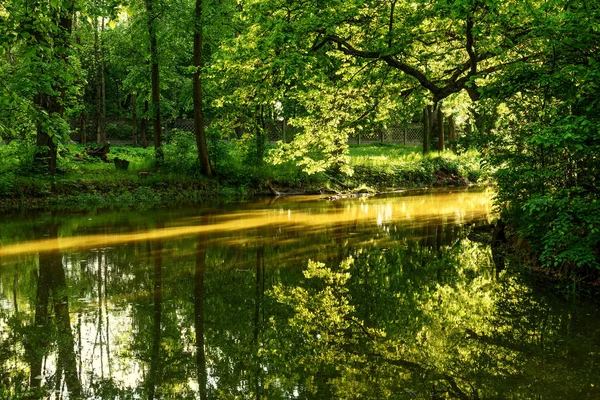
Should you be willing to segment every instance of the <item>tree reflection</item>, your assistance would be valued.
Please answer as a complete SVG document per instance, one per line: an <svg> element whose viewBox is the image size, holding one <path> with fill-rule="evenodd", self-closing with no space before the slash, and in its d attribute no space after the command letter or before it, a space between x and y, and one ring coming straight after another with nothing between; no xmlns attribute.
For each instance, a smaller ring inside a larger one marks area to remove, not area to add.
<svg viewBox="0 0 600 400"><path fill-rule="evenodd" d="M600 361L600 332L594 311L556 302L524 282L507 268L496 278L489 245L467 241L465 227L432 217L428 224L398 224L386 218L383 208L381 223L366 226L363 220L336 221L308 229L303 224L268 224L223 234L194 227L195 236L156 240L150 235L147 240L75 253L47 252L22 263L17 292L12 269L0 269L0 335L11 340L0 341L0 378L9 375L12 395L20 372L27 374L21 381L47 394L64 382L70 398L237 399L420 398L424 399L529 398L600 398L594 390L600 383L595 369ZM195 213L194 224L212 225L212 215ZM78 338L74 340L69 314L77 324ZM16 333L9 338L1 329L7 324ZM161 221L149 221L148 226L163 229ZM100 343L102 360L92 350ZM344 207L326 205L342 213ZM284 206L279 214L289 215ZM112 369L105 377L106 364Z"/></svg>
<svg viewBox="0 0 600 400"><path fill-rule="evenodd" d="M321 263L309 262L305 275L307 282L301 285L276 285L272 296L291 311L290 317L276 322L274 329L285 334L285 339L272 346L279 349L270 355L291 366L287 379L297 376L313 377L306 389L314 396L342 398L448 398L469 399L518 397L531 398L537 394L557 399L597 388L598 377L590 374L593 362L575 372L564 368L565 360L555 360L553 354L562 347L557 329L566 322L551 318L547 307L526 302L528 290L513 277L497 283L492 269L489 249L464 242L437 255L421 247L421 258L426 260L425 267L404 251L358 251L335 268L329 268ZM547 365L561 374L536 370L541 365ZM325 380L325 387L312 385L317 376ZM537 380L543 383L531 386Z"/></svg>
<svg viewBox="0 0 600 400"><path fill-rule="evenodd" d="M162 289L163 285L162 270L162 242L159 240L155 242L155 246L153 258L154 262L153 289L153 323L149 380L148 400L153 400L155 397L156 386L160 385L160 370L162 362L160 358L161 336L162 310Z"/></svg>
<svg viewBox="0 0 600 400"><path fill-rule="evenodd" d="M205 233L198 236L196 247L195 272L194 301L194 322L195 332L196 362L197 376L199 391L199 396L201 400L207 399L207 374L205 344L205 285L206 255L208 238L208 234ZM205 223L208 218L203 218L201 222Z"/></svg>
<svg viewBox="0 0 600 400"><path fill-rule="evenodd" d="M82 388L77 369L77 361L74 349L75 345L70 321L69 304L65 274L61 254L57 251L51 251L39 255L39 262L35 308L34 326L30 333L30 341L26 345L30 369L30 387L35 388L40 388L45 377L43 369L43 361L50 351L51 342L55 340L58 351L54 380L56 389L59 393L62 381L61 377L64 373L64 381L70 394L74 399L82 396ZM57 229L54 224L48 227L50 237L57 238ZM49 313L50 303L54 311L55 321L51 320ZM55 338L47 334L51 331L55 331Z"/></svg>
<svg viewBox="0 0 600 400"><path fill-rule="evenodd" d="M254 392L257 400L261 398L261 377L262 371L260 351L261 343L260 335L262 326L261 310L263 301L265 287L264 286L264 246L260 245L256 250L255 290L254 307L254 321L253 332L254 354L254 366L255 370L254 377Z"/></svg>

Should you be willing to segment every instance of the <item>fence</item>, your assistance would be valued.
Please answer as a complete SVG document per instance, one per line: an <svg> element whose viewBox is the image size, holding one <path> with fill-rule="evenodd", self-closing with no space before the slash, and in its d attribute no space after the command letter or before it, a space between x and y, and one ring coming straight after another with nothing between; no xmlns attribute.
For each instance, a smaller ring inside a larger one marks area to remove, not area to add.
<svg viewBox="0 0 600 400"><path fill-rule="evenodd" d="M377 142L395 144L412 145L423 144L423 124L394 124L384 129L376 129L366 132L361 132L353 139L357 144Z"/></svg>
<svg viewBox="0 0 600 400"><path fill-rule="evenodd" d="M423 140L423 124L409 124L395 123L385 128L376 129L365 131L361 131L349 139L349 142L361 144L379 142L392 144L413 145L421 144ZM113 143L130 141L132 134L132 120L127 118L106 118L105 122L107 139ZM290 142L300 130L296 127L291 126L284 121L266 120L265 127L268 140ZM193 119L185 119L179 118L163 121L163 128L166 134L175 128L192 133L195 131ZM86 119L87 142L94 142L96 138L96 122L94 118ZM73 132L70 139L81 142L81 134L82 120L75 119L70 121ZM148 140L152 142L152 121L148 121ZM232 131L227 139L236 138L236 133ZM138 128L138 140L141 135Z"/></svg>
<svg viewBox="0 0 600 400"><path fill-rule="evenodd" d="M359 143L357 144L377 142L408 145L422 144L423 140L423 124L404 124L398 123L390 126L385 129L377 129L366 132L361 132L349 140ZM267 135L268 141L280 141L289 142L301 129L288 125L285 120L281 121L268 120L264 122ZM165 130L178 129L190 132L195 132L193 119L175 119L165 123ZM233 131L229 138L233 137Z"/></svg>

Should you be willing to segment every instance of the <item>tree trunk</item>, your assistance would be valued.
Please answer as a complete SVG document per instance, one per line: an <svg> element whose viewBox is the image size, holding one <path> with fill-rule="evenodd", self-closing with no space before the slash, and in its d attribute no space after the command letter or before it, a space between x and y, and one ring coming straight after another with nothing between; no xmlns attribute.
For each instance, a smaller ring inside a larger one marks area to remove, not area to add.
<svg viewBox="0 0 600 400"><path fill-rule="evenodd" d="M441 109L441 105L438 105L437 114L437 125L438 147L438 151L443 151L445 147L444 134L444 116Z"/></svg>
<svg viewBox="0 0 600 400"><path fill-rule="evenodd" d="M105 66L105 51L103 35L104 35L105 21L104 17L102 17L101 30L100 46L101 66L101 97L102 113L100 123L100 131L101 143L105 144L107 140L106 135L106 101Z"/></svg>
<svg viewBox="0 0 600 400"><path fill-rule="evenodd" d="M81 95L80 101L83 106L83 108L80 114L80 143L84 145L87 143L87 135L86 126L87 122L86 118L85 101L85 94L87 90L86 84L85 80L79 78L78 83L83 87L83 91ZM75 13L73 17L73 29L76 33L80 28L78 23L77 14ZM80 35L74 33L75 41L80 49L81 42ZM82 52L83 51L79 50L79 55L82 59Z"/></svg>
<svg viewBox="0 0 600 400"><path fill-rule="evenodd" d="M429 153L429 137L430 127L429 106L425 106L423 110L423 125L424 129L423 136L423 153L424 155L428 153Z"/></svg>
<svg viewBox="0 0 600 400"><path fill-rule="evenodd" d="M132 111L132 142L133 146L137 146L138 145L137 132L137 116L136 93L132 93L131 100L132 98L132 105L131 103Z"/></svg>
<svg viewBox="0 0 600 400"><path fill-rule="evenodd" d="M241 139L243 134L243 130L241 125L236 125L234 129L235 134L237 139Z"/></svg>
<svg viewBox="0 0 600 400"><path fill-rule="evenodd" d="M452 115L448 116L448 127L449 139L452 143L452 146L451 144L453 150L456 151L456 139L457 141L455 126L454 119Z"/></svg>
<svg viewBox="0 0 600 400"><path fill-rule="evenodd" d="M102 143L101 110L101 90L100 71L99 48L99 41L98 24L97 19L98 18L94 17L94 54L95 78L96 94L95 98L96 114L96 143Z"/></svg>
<svg viewBox="0 0 600 400"><path fill-rule="evenodd" d="M15 60L14 56L14 52L12 47L10 47L8 51L9 65L10 63L11 69L11 75L14 75Z"/></svg>
<svg viewBox="0 0 600 400"><path fill-rule="evenodd" d="M430 136L429 141L430 139L430 146L431 144L431 139L436 137L438 132L437 125L437 107L438 107L437 103L432 106L428 106L429 118ZM437 142L433 144L434 148L437 148Z"/></svg>
<svg viewBox="0 0 600 400"><path fill-rule="evenodd" d="M195 7L194 42L194 51L193 62L195 69L193 80L194 123L198 157L202 174L209 178L212 174L207 148L204 125L203 104L202 74L203 60L202 48L203 38L203 7L202 0L196 0Z"/></svg>
<svg viewBox="0 0 600 400"><path fill-rule="evenodd" d="M257 165L261 165L263 161L264 157L265 138L266 132L266 126L264 116L264 107L262 104L259 108L257 129L256 130L256 152L257 150L256 157L257 155L256 161Z"/></svg>
<svg viewBox="0 0 600 400"><path fill-rule="evenodd" d="M37 164L43 167L52 173L56 172L57 162L57 147L47 129L40 123L38 123L36 129L36 145L38 148L35 155L35 159ZM49 116L57 112L56 100L51 96L44 94L39 94L35 96L34 102L39 109L46 110Z"/></svg>
<svg viewBox="0 0 600 400"><path fill-rule="evenodd" d="M148 120L149 104L147 100L145 100L144 103L144 115L141 122L140 133L141 134L142 144L143 148L147 148L148 144L147 135Z"/></svg>
<svg viewBox="0 0 600 400"><path fill-rule="evenodd" d="M60 8L55 16L58 20L54 22L58 28L57 32L50 39L54 44L53 54L50 56L62 63L66 72L68 65L68 50L70 45L74 11L73 2L68 8ZM42 123L38 121L37 128L36 144L38 148L35 157L36 163L46 168L51 173L55 173L57 165L57 141L54 141L58 132L50 132L48 128ZM53 75L52 91L51 94L40 92L34 97L34 103L40 109L45 110L48 117L51 118L62 117L64 112L64 99L66 91L65 84L60 76ZM36 31L33 35L37 41L36 46L49 39L42 38L42 34ZM40 57L44 58L43 53Z"/></svg>
<svg viewBox="0 0 600 400"><path fill-rule="evenodd" d="M282 139L283 143L287 143L286 130L286 120L284 117L282 120Z"/></svg>
<svg viewBox="0 0 600 400"><path fill-rule="evenodd" d="M81 144L86 145L87 143L87 138L86 123L87 125L86 117L84 112L82 112L80 117L81 119L81 135L80 142Z"/></svg>
<svg viewBox="0 0 600 400"><path fill-rule="evenodd" d="M153 127L153 131L155 152L155 156L158 163L162 163L164 160L164 156L162 148L161 131L160 99L159 70L157 48L156 26L155 21L157 17L154 11L154 7L153 0L145 0L148 22L148 30L150 41L150 54L151 70L152 92Z"/></svg>

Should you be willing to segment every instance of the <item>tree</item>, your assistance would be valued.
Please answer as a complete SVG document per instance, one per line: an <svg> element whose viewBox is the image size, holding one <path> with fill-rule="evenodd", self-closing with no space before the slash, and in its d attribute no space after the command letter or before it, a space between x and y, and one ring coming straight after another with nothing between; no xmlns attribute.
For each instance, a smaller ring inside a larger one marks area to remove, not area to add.
<svg viewBox="0 0 600 400"><path fill-rule="evenodd" d="M202 46L203 40L203 0L196 0L195 5L194 34L194 65L195 69L193 79L194 122L196 141L198 152L198 157L202 174L209 177L212 175L207 149L204 125L203 102L202 82L203 54Z"/></svg>
<svg viewBox="0 0 600 400"><path fill-rule="evenodd" d="M563 272L569 273L577 269L585 276L596 276L592 273L600 264L600 204L597 197L600 192L598 154L600 150L600 103L597 96L600 79L600 65L597 54L600 47L600 36L595 28L600 22L600 6L584 1L552 1L541 8L533 21L541 37L545 38L539 48L543 56L538 64L516 64L483 92L483 97L491 109L497 109L494 124L495 132L486 136L491 161L498 169L496 176L499 186L497 199L503 216L509 225L516 229L519 236L527 240L546 266L560 267Z"/></svg>
<svg viewBox="0 0 600 400"><path fill-rule="evenodd" d="M466 90L473 102L480 98L479 89L515 63L536 61L540 55L534 45L537 37L530 22L530 14L536 7L522 2L442 1L425 2L417 4L404 1L344 1L300 3L282 0L245 3L249 26L237 41L242 49L237 53L250 60L251 53L260 64L258 70L270 70L271 78L262 73L262 79L256 68L252 72L255 84L268 83L272 89L287 94L305 92L319 80L318 95L313 94L302 107L313 107L307 114L315 119L302 127L309 128L302 141L284 151L308 162L313 156L303 149L330 142L337 133L325 134L328 126L339 133L339 143L344 142L344 135L353 134L378 119L378 114L389 115L390 110L402 109L405 116L412 115L426 104L433 104L436 115L442 100ZM344 152L342 147L322 158L341 161L335 154ZM333 96L322 94L330 88L337 99L326 104ZM347 116L342 111L344 101L350 102ZM322 113L316 110L315 103L323 103ZM316 138L312 142L306 136Z"/></svg>
<svg viewBox="0 0 600 400"><path fill-rule="evenodd" d="M155 10L154 0L144 0L146 9L146 14L148 26L148 31L150 46L151 82L152 80L152 103L153 125L153 130L155 153L156 160L160 163L164 160L164 154L162 149L160 101L160 93L159 70L157 47L157 24L158 14Z"/></svg>
<svg viewBox="0 0 600 400"><path fill-rule="evenodd" d="M35 160L40 167L52 173L56 172L57 164L57 146L66 140L69 129L63 117L69 97L69 88L75 81L73 64L70 62L71 34L73 15L76 9L76 2L56 3L14 1L7 5L9 33L12 40L9 45L23 45L23 68L31 81L27 82L28 88L24 91L33 94L32 106L36 112L33 121L36 127L36 141L37 149Z"/></svg>

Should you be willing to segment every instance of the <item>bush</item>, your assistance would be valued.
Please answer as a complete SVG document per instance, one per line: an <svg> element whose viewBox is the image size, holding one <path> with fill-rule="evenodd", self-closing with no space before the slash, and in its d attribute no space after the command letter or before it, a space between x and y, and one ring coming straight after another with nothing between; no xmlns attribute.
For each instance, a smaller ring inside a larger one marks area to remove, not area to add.
<svg viewBox="0 0 600 400"><path fill-rule="evenodd" d="M15 175L11 173L0 173L0 197L7 196L9 196L13 194L15 187Z"/></svg>
<svg viewBox="0 0 600 400"><path fill-rule="evenodd" d="M14 140L6 145L0 146L0 173L5 172L16 172L27 173L32 171L34 155L36 148L33 142L28 140Z"/></svg>
<svg viewBox="0 0 600 400"><path fill-rule="evenodd" d="M187 175L195 175L199 173L199 167L197 149L194 134L189 132L178 129L172 129L169 142L163 146L164 154L164 162L163 167L166 169Z"/></svg>
<svg viewBox="0 0 600 400"><path fill-rule="evenodd" d="M600 118L591 106L589 115L574 116L569 114L571 105L567 104L556 108L547 120L528 121L524 118L518 119L519 126L500 126L499 132L503 133L506 144L497 146L492 153L492 161L499 167L496 176L498 184L497 203L506 222L516 229L518 235L529 242L542 263L548 267L559 267L564 271L569 271L574 267L586 270L600 269L600 202L598 198L600 169L598 158L600 151ZM519 106L511 111L525 114L530 111Z"/></svg>
<svg viewBox="0 0 600 400"><path fill-rule="evenodd" d="M219 168L224 167L231 164L231 143L224 141L222 132L216 127L210 126L206 128L206 134L208 153L212 168L215 172L219 170Z"/></svg>

